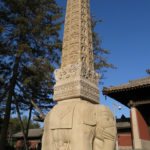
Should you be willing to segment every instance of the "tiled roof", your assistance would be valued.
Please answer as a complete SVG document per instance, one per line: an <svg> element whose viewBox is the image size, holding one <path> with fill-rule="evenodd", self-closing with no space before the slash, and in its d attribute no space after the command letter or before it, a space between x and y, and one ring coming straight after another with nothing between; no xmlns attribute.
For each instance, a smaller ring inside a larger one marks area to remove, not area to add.
<svg viewBox="0 0 150 150"><path fill-rule="evenodd" d="M43 129L29 129L28 138L35 138L42 137L43 131ZM23 136L22 132L19 132L15 134L14 133L13 138L22 138Z"/></svg>
<svg viewBox="0 0 150 150"><path fill-rule="evenodd" d="M131 126L130 122L117 122L116 126L117 124L117 129L120 129L131 128Z"/></svg>
<svg viewBox="0 0 150 150"><path fill-rule="evenodd" d="M106 95L110 93L113 93L121 91L128 91L134 89L146 87L150 87L150 76L148 77L136 80L130 80L129 83L116 86L111 86L107 88L108 87L104 87L103 90L103 94Z"/></svg>

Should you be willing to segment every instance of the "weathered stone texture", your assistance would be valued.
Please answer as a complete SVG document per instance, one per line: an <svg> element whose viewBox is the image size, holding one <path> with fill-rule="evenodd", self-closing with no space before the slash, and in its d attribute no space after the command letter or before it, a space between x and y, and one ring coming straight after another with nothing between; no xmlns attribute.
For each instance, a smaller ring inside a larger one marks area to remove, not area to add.
<svg viewBox="0 0 150 150"><path fill-rule="evenodd" d="M42 145L42 150L100 150L98 149L105 150L114 150L115 141L116 137L116 130L115 125L111 111L105 106L101 105L94 105L87 101L82 99L71 99L73 100L64 101L60 101L48 114L45 119L44 124L44 133L42 141L43 147Z"/></svg>
<svg viewBox="0 0 150 150"><path fill-rule="evenodd" d="M83 98L90 101L94 103L99 103L99 89L97 85L98 85L99 80L99 76L94 70L90 70L87 66L80 62L79 62L75 64L70 64L65 67L61 68L62 69L55 70L56 86L55 84L54 93L54 100L57 101L74 98Z"/></svg>
<svg viewBox="0 0 150 150"><path fill-rule="evenodd" d="M93 55L92 35L91 24L90 14L89 5L89 1L87 0L68 0L67 7L65 23L64 35L63 39L63 43L62 62L61 67L65 67L66 66L69 64L74 64L77 62L83 62L89 68L93 70L94 70Z"/></svg>
<svg viewBox="0 0 150 150"><path fill-rule="evenodd" d="M42 141L42 150L108 150L113 150L114 148L116 136L116 129L113 117L111 111L106 107L102 105L94 105L99 103L99 90L98 86L99 80L99 74L94 71L93 51L91 23L89 5L89 0L68 0L63 41L62 60L61 68L54 71L55 73L56 83L54 87L54 101L57 101L58 103L47 115L44 122L44 133Z"/></svg>
<svg viewBox="0 0 150 150"><path fill-rule="evenodd" d="M99 78L99 74L94 71L93 51L92 38L91 19L90 15L89 2L88 0L68 0L67 7L65 23L63 42L62 59L61 68L55 71L56 83L55 87L54 88L54 101L58 101L66 99L75 98L83 98L92 102L93 103L99 103L99 91L98 86Z"/></svg>

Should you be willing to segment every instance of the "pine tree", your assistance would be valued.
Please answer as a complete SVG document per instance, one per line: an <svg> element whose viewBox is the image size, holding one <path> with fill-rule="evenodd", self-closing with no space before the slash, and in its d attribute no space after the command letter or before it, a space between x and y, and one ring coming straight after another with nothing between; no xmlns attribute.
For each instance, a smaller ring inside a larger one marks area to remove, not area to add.
<svg viewBox="0 0 150 150"><path fill-rule="evenodd" d="M146 71L149 76L150 74L150 69L147 69Z"/></svg>
<svg viewBox="0 0 150 150"><path fill-rule="evenodd" d="M26 110L33 109L30 102L31 98L38 106L39 104L41 108L45 106L50 107L53 105L52 101L53 87L54 82L53 71L60 61L61 45L61 41L59 37L59 31L61 28L62 21L60 19L62 16L62 8L58 6L55 0L0 0L0 105L1 109L5 109L4 114L4 118L0 140L0 144L1 150L5 150L5 146L6 144L8 127L11 111L15 111L18 106L19 110Z"/></svg>
<svg viewBox="0 0 150 150"><path fill-rule="evenodd" d="M19 119L15 117L14 118L10 118L9 131L11 134L14 134L21 131L20 124L19 123ZM32 119L30 122L29 129L33 129L40 128L40 124L36 122L36 124ZM24 116L23 115L22 120L24 127L26 127L28 123L28 117L26 116Z"/></svg>

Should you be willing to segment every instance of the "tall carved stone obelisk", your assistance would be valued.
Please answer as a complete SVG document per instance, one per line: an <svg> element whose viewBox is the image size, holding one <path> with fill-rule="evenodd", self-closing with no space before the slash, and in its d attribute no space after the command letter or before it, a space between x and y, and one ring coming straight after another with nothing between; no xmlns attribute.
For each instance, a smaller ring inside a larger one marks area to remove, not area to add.
<svg viewBox="0 0 150 150"><path fill-rule="evenodd" d="M54 90L54 101L58 101L65 100L73 98L82 98L89 101L93 103L99 103L99 90L98 86L99 78L99 74L94 71L93 51L92 38L91 20L90 13L89 4L89 0L68 0L67 7L65 23L63 42L62 59L61 68L55 71L56 84Z"/></svg>
<svg viewBox="0 0 150 150"><path fill-rule="evenodd" d="M99 103L99 90L98 86L99 78L99 74L94 71L93 51L92 40L91 19L90 17L89 0L68 0L67 7L65 23L64 35L63 42L62 59L61 68L55 71L56 83L54 87L54 101L58 102L50 112L46 116L44 123L44 132L42 140L42 150L114 150L115 141L116 135L116 129L113 117L111 111L106 107L102 105L95 105Z"/></svg>

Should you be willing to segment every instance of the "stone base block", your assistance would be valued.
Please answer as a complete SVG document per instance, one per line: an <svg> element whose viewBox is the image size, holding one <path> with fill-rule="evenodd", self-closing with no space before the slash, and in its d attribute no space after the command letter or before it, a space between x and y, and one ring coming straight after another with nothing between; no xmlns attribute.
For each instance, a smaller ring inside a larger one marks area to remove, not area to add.
<svg viewBox="0 0 150 150"><path fill-rule="evenodd" d="M71 82L71 81L67 83L61 84L57 85L57 83L54 87L54 101L58 101L70 99L75 98L79 98L87 100L93 103L99 103L99 89L98 87L91 84L82 79L78 80L75 80Z"/></svg>

